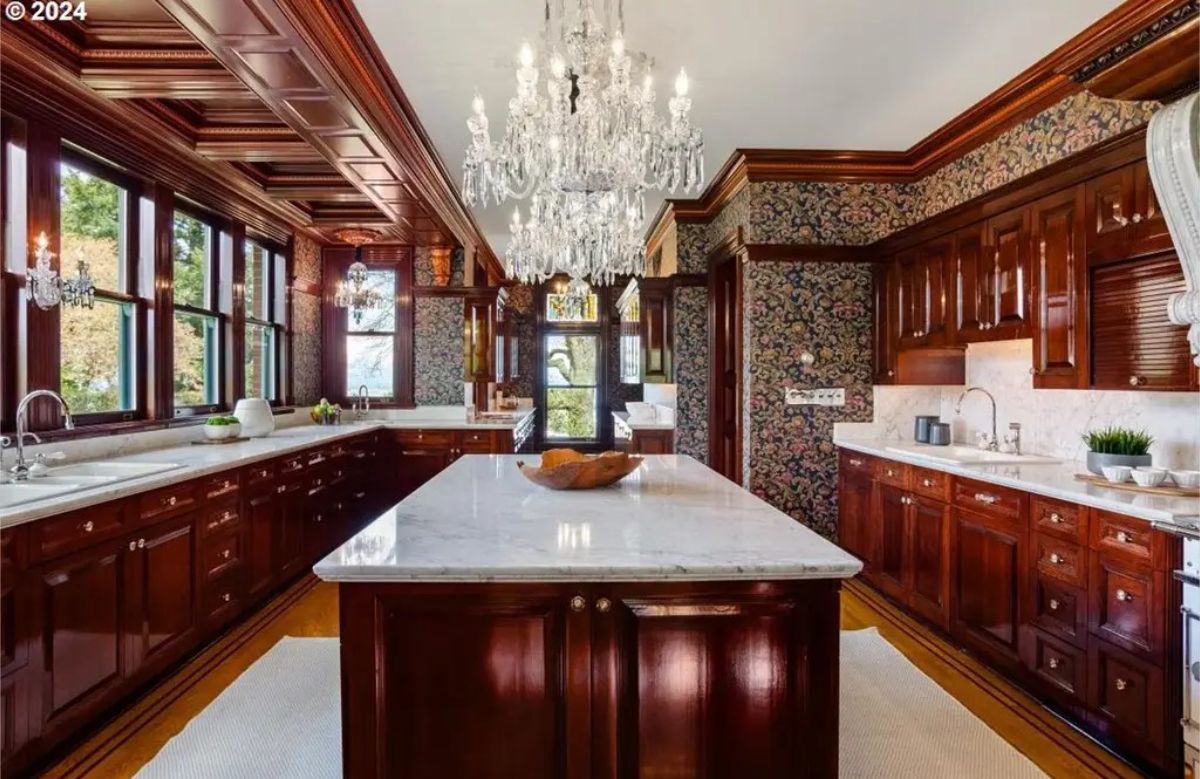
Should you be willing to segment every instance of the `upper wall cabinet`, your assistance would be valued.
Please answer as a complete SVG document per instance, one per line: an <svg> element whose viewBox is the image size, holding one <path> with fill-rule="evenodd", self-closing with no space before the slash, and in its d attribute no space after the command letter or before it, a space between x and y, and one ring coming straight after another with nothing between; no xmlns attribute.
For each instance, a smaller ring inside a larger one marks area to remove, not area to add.
<svg viewBox="0 0 1200 779"><path fill-rule="evenodd" d="M995 319L995 282L994 263L990 254L984 254L984 224L970 226L954 234L954 250L952 266L954 271L955 301L954 334L958 341L964 343L988 340L987 328Z"/></svg>
<svg viewBox="0 0 1200 779"><path fill-rule="evenodd" d="M988 219L985 231L985 258L990 252L994 289L994 317L984 326L990 340L1000 340L1027 337L1029 333L1030 288L1029 283L1029 230L1030 208L1018 208Z"/></svg>
<svg viewBox="0 0 1200 779"><path fill-rule="evenodd" d="M672 349L673 297L670 279L644 278L639 281L639 322L641 349L641 380L647 383L669 383L673 381Z"/></svg>
<svg viewBox="0 0 1200 779"><path fill-rule="evenodd" d="M1149 176L1146 162L1142 160L1117 169L1088 181L1085 185L1088 261L1092 265L1124 260L1128 258L1172 249L1172 244L1163 215L1158 205Z"/></svg>
<svg viewBox="0 0 1200 779"><path fill-rule="evenodd" d="M1085 308L1087 276L1083 253L1084 233L1084 187L1080 185L1052 195L1035 203L1032 210L1033 271L1031 281L1032 292L1033 376L1034 388L1074 388L1087 386Z"/></svg>

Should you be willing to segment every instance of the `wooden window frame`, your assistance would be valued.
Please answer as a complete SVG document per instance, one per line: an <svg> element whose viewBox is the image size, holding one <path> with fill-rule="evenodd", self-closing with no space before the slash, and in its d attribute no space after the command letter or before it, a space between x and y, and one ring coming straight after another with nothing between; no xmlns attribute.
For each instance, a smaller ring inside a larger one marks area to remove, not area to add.
<svg viewBox="0 0 1200 779"><path fill-rule="evenodd" d="M215 364L212 368L216 392L216 403L182 406L175 403L174 378L174 348L165 379L160 371L157 381L168 381L171 388L172 414L175 418L212 415L229 409L226 362L229 347L227 329L230 325L230 312L221 310L220 287L222 266L221 239L222 232L229 233L222 221L195 206L176 198L171 215L171 283L172 291L170 312L172 329L179 313L205 317L215 320L216 345ZM205 292L209 308L198 307L190 304L180 304L174 300L175 241L174 236L175 215L180 213L186 215L206 225L209 229L208 236L209 248L208 257L211 273L207 279Z"/></svg>
<svg viewBox="0 0 1200 779"><path fill-rule="evenodd" d="M240 331L243 350L249 344L246 335L249 325L264 327L271 331L273 342L270 370L272 377L274 396L266 399L272 407L281 407L287 394L285 386L285 351L291 335L289 323L287 293L288 280L287 276L288 260L286 252L271 242L249 235L244 238L243 247L254 244L264 252L266 260L265 274L269 282L264 288L266 319L245 313L244 296L239 310L243 313ZM234 388L237 400L246 397L245 375L241 375L239 384ZM243 264L241 276L244 290L246 286L249 252L243 252L247 259ZM279 306L283 307L283 322L276 321L276 311Z"/></svg>

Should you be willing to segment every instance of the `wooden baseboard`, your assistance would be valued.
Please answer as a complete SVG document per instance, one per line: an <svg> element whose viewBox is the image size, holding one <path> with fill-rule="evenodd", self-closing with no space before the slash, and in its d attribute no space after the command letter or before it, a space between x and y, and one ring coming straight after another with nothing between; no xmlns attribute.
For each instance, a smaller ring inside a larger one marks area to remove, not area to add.
<svg viewBox="0 0 1200 779"><path fill-rule="evenodd" d="M866 583L852 579L845 584L846 591L879 618L887 627L900 633L975 686L997 704L1025 722L1090 776L1118 779L1133 779L1143 775L1115 754L981 662L936 634L934 630L902 611ZM1036 755L1027 755L1036 762ZM953 695L956 691L947 689Z"/></svg>
<svg viewBox="0 0 1200 779"><path fill-rule="evenodd" d="M72 779L92 776L96 767L166 709L196 686L207 674L224 662L315 587L320 582L315 575L308 573L211 643L204 647L182 667L171 673L132 702L91 736L71 747L69 752L56 763L50 765L41 776L57 779Z"/></svg>

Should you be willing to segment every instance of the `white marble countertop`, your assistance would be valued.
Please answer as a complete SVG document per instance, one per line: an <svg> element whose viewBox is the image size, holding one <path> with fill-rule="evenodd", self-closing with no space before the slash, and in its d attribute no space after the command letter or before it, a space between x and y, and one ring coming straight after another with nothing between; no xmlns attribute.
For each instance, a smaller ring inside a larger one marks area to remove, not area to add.
<svg viewBox="0 0 1200 779"><path fill-rule="evenodd" d="M1087 472L1084 464L1071 462L1012 465L958 465L932 461L919 456L890 451L888 447L912 443L881 439L863 439L839 436L833 441L837 446L867 454L1022 490L1052 498L1112 511L1150 521L1169 522L1200 517L1200 499L1158 495L1108 488L1075 479L1075 474Z"/></svg>
<svg viewBox="0 0 1200 779"><path fill-rule="evenodd" d="M394 412L386 416L376 417L372 414L365 420L384 427L398 429L408 429L513 430L534 413L534 408L517 409L510 412L497 412L512 416L509 418L490 418L478 415L475 422L467 422L465 408L459 408L457 414L422 414L419 408L410 411Z"/></svg>
<svg viewBox="0 0 1200 779"><path fill-rule="evenodd" d="M317 564L314 570L324 580L350 582L602 581L675 580L738 580L847 578L861 570L860 561L786 515L691 458L680 455L648 456L637 471L611 487L587 491L553 491L531 483L518 472L516 460L537 461L537 455L466 455L384 514Z"/></svg>
<svg viewBox="0 0 1200 779"><path fill-rule="evenodd" d="M301 425L278 429L266 437L217 446L199 446L186 442L124 455L103 457L105 463L177 463L178 467L141 477L116 481L0 509L0 529L102 503L229 469L244 466L375 429L405 428L513 430L533 409L522 409L515 420L472 423L435 414L410 414L398 419L370 419L331 426ZM49 444L29 451L48 451L56 447ZM87 462L89 458L71 458L69 463ZM4 460L11 465L11 456Z"/></svg>
<svg viewBox="0 0 1200 779"><path fill-rule="evenodd" d="M628 412L612 412L615 419L621 424L626 426L631 430L674 430L676 425L672 422L660 422L630 421Z"/></svg>

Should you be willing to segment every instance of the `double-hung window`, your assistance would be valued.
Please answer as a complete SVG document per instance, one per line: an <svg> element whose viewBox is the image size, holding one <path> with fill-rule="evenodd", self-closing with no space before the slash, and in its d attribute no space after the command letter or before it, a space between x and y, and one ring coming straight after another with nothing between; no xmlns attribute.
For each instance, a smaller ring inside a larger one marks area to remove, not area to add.
<svg viewBox="0 0 1200 779"><path fill-rule="evenodd" d="M282 360L284 337L285 310L283 296L284 257L254 241L247 241L245 245L245 274L244 285L245 313L244 346L245 359L244 370L244 397L264 398L272 402L280 401L284 394L281 387L283 371Z"/></svg>
<svg viewBox="0 0 1200 779"><path fill-rule="evenodd" d="M209 223L187 212L175 210L173 221L174 360L173 365L175 415L216 411L222 403L221 378L221 336L223 321L217 298L218 249L217 230Z"/></svg>
<svg viewBox="0 0 1200 779"><path fill-rule="evenodd" d="M396 319L397 271L391 268L383 269L372 268L368 271L365 287L377 293L392 304L381 308L358 311L346 309L347 322L346 339L346 389L349 396L357 396L360 387L365 386L369 397L379 399L390 400L396 397L394 361L396 334Z"/></svg>
<svg viewBox="0 0 1200 779"><path fill-rule="evenodd" d="M136 226L130 191L118 181L118 176L97 163L64 150L59 168L60 194L60 265L64 278L73 278L81 266L87 268L95 286L94 304L81 306L60 306L60 391L81 423L132 419L138 411L135 349L137 313L131 256Z"/></svg>

